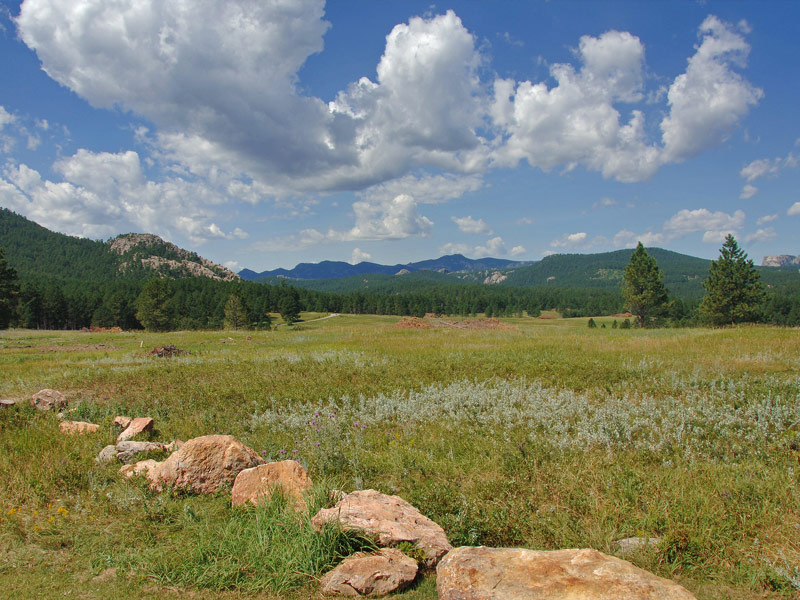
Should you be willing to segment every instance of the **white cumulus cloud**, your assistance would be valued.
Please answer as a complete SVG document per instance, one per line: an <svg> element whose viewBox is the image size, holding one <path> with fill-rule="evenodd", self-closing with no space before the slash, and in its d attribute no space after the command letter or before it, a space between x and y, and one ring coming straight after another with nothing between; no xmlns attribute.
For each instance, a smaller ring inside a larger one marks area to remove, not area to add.
<svg viewBox="0 0 800 600"><path fill-rule="evenodd" d="M800 202L795 202L787 211L787 215L792 216L796 216L800 215Z"/></svg>
<svg viewBox="0 0 800 600"><path fill-rule="evenodd" d="M773 240L777 237L777 233L775 231L771 226L766 228L760 228L755 232L746 236L745 239L746 242L768 242Z"/></svg>
<svg viewBox="0 0 800 600"><path fill-rule="evenodd" d="M491 234L492 232L488 225L481 219L475 219L470 215L468 216L459 218L457 217L451 217L451 219L459 228L461 232L469 234Z"/></svg>
<svg viewBox="0 0 800 600"><path fill-rule="evenodd" d="M703 208L694 210L683 209L670 218L664 225L664 232L671 237L681 237L695 232L704 231L703 241L716 243L719 238L723 240L727 234L736 233L744 227L746 214L741 210L736 210L732 215L721 211L713 212Z"/></svg>
<svg viewBox="0 0 800 600"><path fill-rule="evenodd" d="M351 259L350 263L354 265L371 259L371 254L362 250L358 248L354 248L352 252Z"/></svg>

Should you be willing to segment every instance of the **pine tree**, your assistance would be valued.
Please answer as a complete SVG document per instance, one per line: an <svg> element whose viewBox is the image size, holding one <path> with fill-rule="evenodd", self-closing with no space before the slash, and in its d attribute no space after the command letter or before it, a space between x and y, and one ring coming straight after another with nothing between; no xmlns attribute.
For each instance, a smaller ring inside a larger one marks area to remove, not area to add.
<svg viewBox="0 0 800 600"><path fill-rule="evenodd" d="M247 316L245 308L240 297L236 294L232 292L229 296L224 309L226 327L227 326L237 330L245 325Z"/></svg>
<svg viewBox="0 0 800 600"><path fill-rule="evenodd" d="M136 300L136 317L147 330L165 331L171 327L171 316L169 310L170 292L167 280L153 279L146 284Z"/></svg>
<svg viewBox="0 0 800 600"><path fill-rule="evenodd" d="M0 247L0 329L6 329L9 325L13 313L16 306L16 300L19 289L17 283L17 275L16 270L10 267L7 262L4 255L4 249Z"/></svg>
<svg viewBox="0 0 800 600"><path fill-rule="evenodd" d="M295 288L281 286L282 297L280 298L279 305L279 312L284 322L290 325L299 320L300 314L299 294Z"/></svg>
<svg viewBox="0 0 800 600"><path fill-rule="evenodd" d="M622 293L625 299L627 310L637 317L638 324L643 327L649 326L653 318L662 315L667 308L668 294L663 282L663 273L658 267L655 259L647 253L640 241L631 257L629 264L625 269L622 284Z"/></svg>
<svg viewBox="0 0 800 600"><path fill-rule="evenodd" d="M728 235L721 249L719 258L711 264L709 275L703 284L707 292L698 309L701 316L710 323L717 326L758 320L765 297L765 292L758 273L744 251L740 248L732 235Z"/></svg>

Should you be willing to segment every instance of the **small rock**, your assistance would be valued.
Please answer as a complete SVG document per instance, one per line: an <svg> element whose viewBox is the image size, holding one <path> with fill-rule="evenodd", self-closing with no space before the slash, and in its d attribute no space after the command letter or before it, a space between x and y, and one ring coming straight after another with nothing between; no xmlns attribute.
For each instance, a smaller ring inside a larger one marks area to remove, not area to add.
<svg viewBox="0 0 800 600"><path fill-rule="evenodd" d="M436 565L440 558L452 548L442 528L437 524L423 515L409 503L397 496L389 496L373 490L355 491L343 497L333 508L320 510L312 520L312 524L319 532L325 523L338 521L342 527L361 530L375 539L379 546L395 546L402 542L410 542L419 547L424 553L426 566L430 568Z"/></svg>
<svg viewBox="0 0 800 600"><path fill-rule="evenodd" d="M116 446L112 444L104 447L100 452L95 459L95 462L99 464L103 464L111 462L117 457L117 451Z"/></svg>
<svg viewBox="0 0 800 600"><path fill-rule="evenodd" d="M322 594L331 595L358 596L360 595L382 596L407 587L416 578L418 570L417 562L395 549L385 548L374 554L358 553L346 559L335 568L323 576L320 581Z"/></svg>
<svg viewBox="0 0 800 600"><path fill-rule="evenodd" d="M116 416L113 423L123 429L126 429L130 424L133 419L131 417L123 416Z"/></svg>
<svg viewBox="0 0 800 600"><path fill-rule="evenodd" d="M96 432L99 428L99 425L86 422L76 421L63 421L59 423L59 428L62 434L68 435L92 433Z"/></svg>
<svg viewBox="0 0 800 600"><path fill-rule="evenodd" d="M232 484L238 474L244 469L254 467L264 463L259 455L231 435L208 435L189 440L179 449L162 462L157 462L153 460L143 461L122 468L121 472L128 477L134 474L145 474L150 481L152 489L161 490L165 485L197 493L212 493L224 484Z"/></svg>
<svg viewBox="0 0 800 600"><path fill-rule="evenodd" d="M621 559L606 555L592 549L575 549L551 551L538 551L509 548L461 547L450 551L437 566L437 588L439 600L697 600L689 591L673 582L656 576Z"/></svg>
<svg viewBox="0 0 800 600"><path fill-rule="evenodd" d="M120 468L120 473L127 478L130 478L135 475L143 475L152 481L157 475L158 469L161 463L153 459L149 459L126 465Z"/></svg>
<svg viewBox="0 0 800 600"><path fill-rule="evenodd" d="M165 445L165 450L170 451L168 452L173 452L181 448L184 444L184 442L180 440L174 440Z"/></svg>
<svg viewBox="0 0 800 600"><path fill-rule="evenodd" d="M620 553L623 554L636 550L642 547L646 547L655 548L663 539L659 537L631 537L629 538L621 539L614 542L615 546Z"/></svg>
<svg viewBox="0 0 800 600"><path fill-rule="evenodd" d="M157 442L133 441L124 441L116 444L115 448L117 453L116 456L122 463L127 464L134 462L135 458L140 454L153 451L165 451L167 447L165 444Z"/></svg>
<svg viewBox="0 0 800 600"><path fill-rule="evenodd" d="M129 440L135 436L147 432L151 432L153 428L153 419L149 417L140 417L132 419L126 428L117 436L117 443Z"/></svg>
<svg viewBox="0 0 800 600"><path fill-rule="evenodd" d="M117 570L115 567L111 567L104 570L99 574L97 576L93 577L91 581L95 583L102 583L112 581L117 578Z"/></svg>
<svg viewBox="0 0 800 600"><path fill-rule="evenodd" d="M0 409L5 408L9 408L13 407L16 403L16 401L11 399L0 399Z"/></svg>
<svg viewBox="0 0 800 600"><path fill-rule="evenodd" d="M67 403L66 397L60 391L49 389L43 389L32 396L31 404L39 410L46 411L54 409L60 409L66 407Z"/></svg>
<svg viewBox="0 0 800 600"><path fill-rule="evenodd" d="M249 502L257 504L264 498L268 499L275 488L281 488L288 498L294 500L294 510L298 512L305 512L307 507L304 495L309 493L312 488L312 483L305 469L295 460L285 460L261 465L243 470L236 476L232 490L232 506L239 506Z"/></svg>

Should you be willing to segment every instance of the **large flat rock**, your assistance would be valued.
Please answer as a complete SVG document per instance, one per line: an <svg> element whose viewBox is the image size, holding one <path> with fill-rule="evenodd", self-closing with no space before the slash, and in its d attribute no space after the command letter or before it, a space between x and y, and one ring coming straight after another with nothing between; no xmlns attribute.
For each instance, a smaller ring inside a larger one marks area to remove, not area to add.
<svg viewBox="0 0 800 600"><path fill-rule="evenodd" d="M416 578L418 571L417 562L396 549L385 548L374 554L359 553L349 557L321 578L320 583L321 592L326 595L361 596L382 596L405 588Z"/></svg>
<svg viewBox="0 0 800 600"><path fill-rule="evenodd" d="M461 547L453 550L442 559L437 568L437 587L439 600L696 600L694 596L684 588L671 581L658 577L623 560L609 556L592 549L575 549L551 551L537 551L524 549L473 547Z"/></svg>
<svg viewBox="0 0 800 600"><path fill-rule="evenodd" d="M398 496L389 496L374 490L364 490L345 495L333 508L320 510L312 520L313 526L319 531L325 523L338 521L343 528L362 530L381 546L388 547L395 546L402 542L409 542L419 547L424 553L426 566L432 567L452 548L442 528L432 520L424 516L413 506Z"/></svg>
<svg viewBox="0 0 800 600"><path fill-rule="evenodd" d="M311 492L312 482L303 466L293 460L285 460L261 465L243 470L236 476L232 491L232 506L238 506L250 502L255 505L264 500L268 500L276 489L280 489L293 503L294 510L298 512L305 512L307 508L305 495Z"/></svg>

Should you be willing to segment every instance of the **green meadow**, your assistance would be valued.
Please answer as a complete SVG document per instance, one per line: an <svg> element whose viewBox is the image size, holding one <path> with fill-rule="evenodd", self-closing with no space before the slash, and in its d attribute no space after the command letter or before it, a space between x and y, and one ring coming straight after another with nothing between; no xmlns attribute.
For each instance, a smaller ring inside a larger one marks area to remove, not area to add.
<svg viewBox="0 0 800 600"><path fill-rule="evenodd" d="M612 318L595 318L598 328L589 330L585 319L503 319L504 329L398 329L396 317L348 316L312 321L316 314L304 314L305 323L272 331L138 332L112 333L13 330L0 332L0 397L22 400L14 407L0 409L0 598L305 598L317 596L316 579L348 553L371 544L357 534L332 529L314 534L308 520L318 508L332 505L331 491L373 488L403 497L443 527L453 545L521 546L534 549L591 548L619 556L615 540L635 536L660 537L660 543L624 555L633 564L680 583L701 599L797 598L800 593L800 330L759 326L724 329L611 329ZM271 460L297 459L316 484L309 515L298 519L277 496L266 506L231 509L229 489L207 497L149 490L143 481L121 479L118 464L96 465L95 455L116 438L115 415L151 416L157 425L152 439L163 441L229 433ZM29 405L30 395L45 387L67 394L72 418L100 424L99 433L70 437L60 434L56 414L38 412ZM436 597L434 575L429 573L401 597L428 600ZM171 344L188 353L163 359L147 353L155 347Z"/></svg>

